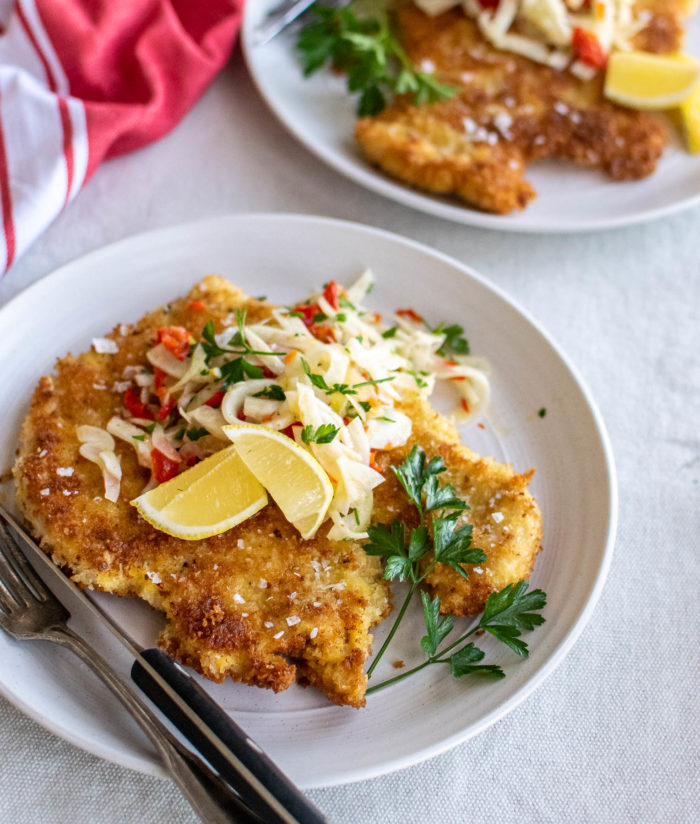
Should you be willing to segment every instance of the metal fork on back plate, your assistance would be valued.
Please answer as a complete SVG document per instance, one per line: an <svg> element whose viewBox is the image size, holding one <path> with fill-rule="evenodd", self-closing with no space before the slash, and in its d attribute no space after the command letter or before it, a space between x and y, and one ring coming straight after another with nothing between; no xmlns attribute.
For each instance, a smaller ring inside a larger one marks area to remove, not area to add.
<svg viewBox="0 0 700 824"><path fill-rule="evenodd" d="M15 545L7 527L0 521L0 627L16 640L40 640L52 642L69 649L85 662L128 710L155 746L169 773L202 821L217 824L236 822L243 824L259 824L260 820L246 809L227 785L200 759L183 746L155 716L151 710L132 692L104 659L66 624L71 614L44 584Z"/></svg>

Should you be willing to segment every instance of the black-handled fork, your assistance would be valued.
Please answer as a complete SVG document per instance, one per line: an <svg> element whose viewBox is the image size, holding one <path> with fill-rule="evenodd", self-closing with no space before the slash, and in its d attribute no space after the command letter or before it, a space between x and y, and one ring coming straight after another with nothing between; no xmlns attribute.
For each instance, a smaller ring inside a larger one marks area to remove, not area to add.
<svg viewBox="0 0 700 824"><path fill-rule="evenodd" d="M19 563L29 566L21 551L27 552L78 598L84 606L110 630L135 658L132 679L163 713L217 771L219 775L235 792L235 801L243 802L248 815L253 815L266 824L326 824L326 820L253 740L224 712L184 669L159 650L144 650L123 632L100 607L62 573L12 517L0 505L0 556L5 555L17 556Z"/></svg>

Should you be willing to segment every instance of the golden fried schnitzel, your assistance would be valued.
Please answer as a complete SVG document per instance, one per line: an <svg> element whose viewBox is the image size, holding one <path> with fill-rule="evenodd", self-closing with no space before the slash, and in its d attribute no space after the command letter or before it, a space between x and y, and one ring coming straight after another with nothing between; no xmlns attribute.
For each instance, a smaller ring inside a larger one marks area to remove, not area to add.
<svg viewBox="0 0 700 824"><path fill-rule="evenodd" d="M210 317L218 330L237 308L244 307L251 323L269 317L272 305L246 296L225 280L211 276L187 295L149 314L134 325L119 324L106 338L115 342L114 353L90 352L58 360L55 375L41 378L23 427L14 471L20 507L46 552L80 585L123 596L138 596L165 613L168 623L158 643L170 654L214 681L233 680L281 691L295 681L316 686L334 703L363 707L366 684L364 665L371 650L372 630L391 610L390 590L379 559L366 555L359 540L330 540L328 522L312 539L303 540L273 502L231 530L203 540L183 541L152 528L128 502L140 494L149 475L138 465L135 450L120 441L116 448L122 467L121 494L115 502L107 501L100 467L80 457L77 426L105 427L109 419L123 410L123 372L143 366L160 328L183 327L196 337ZM489 559L464 582L453 570L439 565L428 580L448 610L460 615L480 612L489 593L528 576L541 543L541 520L535 501L526 490L530 475L516 475L511 468L476 456L460 444L456 430L418 398L407 397L402 405L413 421L411 443L378 453L377 464L387 479L375 489L374 522L389 522L396 517L413 519L404 494L388 466L400 463L413 442L445 459L448 479L471 506L470 519L475 525L474 544L485 551Z"/></svg>
<svg viewBox="0 0 700 824"><path fill-rule="evenodd" d="M602 98L602 77L583 80L566 71L558 71L518 55L502 51L485 41L476 23L456 8L431 18L411 3L404 3L398 10L399 36L409 58L417 66L429 67L439 81L457 88L459 93L447 101L416 106L401 97L378 115L358 120L355 136L369 160L394 177L419 188L445 195L453 194L481 210L501 214L524 208L537 194L524 176L528 165L541 158L556 157L604 171L616 181L644 178L653 172L668 142L667 127L653 115L621 107ZM641 0L636 5L644 25L632 42L637 49L660 53L673 52L681 46L683 17L689 10L688 0Z"/></svg>

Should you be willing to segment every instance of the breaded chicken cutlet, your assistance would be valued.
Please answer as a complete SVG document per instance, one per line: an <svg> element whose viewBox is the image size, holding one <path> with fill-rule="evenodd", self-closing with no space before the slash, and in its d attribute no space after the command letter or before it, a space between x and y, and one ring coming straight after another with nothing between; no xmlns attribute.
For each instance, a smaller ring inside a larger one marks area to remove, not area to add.
<svg viewBox="0 0 700 824"><path fill-rule="evenodd" d="M378 115L359 119L354 135L368 159L387 173L418 188L438 194L455 195L478 209L502 215L526 207L537 194L525 177L528 164L546 157L566 159L590 168L599 168L616 181L636 180L652 174L669 140L665 124L651 114L627 109L603 99L601 77L585 82L567 71L558 71L514 54L498 50L484 39L476 23L456 8L431 18L409 1L398 8L399 37L407 54L415 66L429 66L439 81L460 89L453 98L433 104L411 105L406 98L399 98ZM677 52L682 40L684 15L690 12L690 0L639 0L636 6L646 22L633 41L636 49L658 53Z"/></svg>
<svg viewBox="0 0 700 824"><path fill-rule="evenodd" d="M334 703L362 707L366 685L364 666L372 646L371 629L391 611L390 591L379 559L365 554L360 541L329 541L327 524L311 540L303 540L272 501L254 516L222 534L199 541L183 541L152 528L128 502L140 494L149 474L137 464L134 450L120 443L117 447L123 473L119 501L105 501L103 477L97 465L79 457L76 427L85 424L101 427L122 407L121 381L125 367L142 364L159 328L179 324L196 336L210 317L219 328L236 308L245 307L251 322L269 316L271 305L248 297L223 279L209 276L188 294L129 326L121 324L108 336L119 348L115 354L86 353L58 360L55 375L41 378L23 427L14 471L19 506L45 551L82 586L122 596L137 596L165 613L168 623L158 642L171 655L214 681L233 680L281 691L296 681L315 686ZM490 592L528 576L540 545L541 529L538 508L526 488L530 476L517 476L511 468L476 456L458 443L458 434L423 402L408 399L406 408L415 423L413 441L447 461L449 479L472 506L475 542L489 555L480 575L465 583L450 569L436 569L428 582L456 615L479 612ZM376 491L373 520L385 522L404 515L405 497L389 471ZM379 455L382 467L400 463L410 444ZM494 530L492 512L503 511L506 521Z"/></svg>

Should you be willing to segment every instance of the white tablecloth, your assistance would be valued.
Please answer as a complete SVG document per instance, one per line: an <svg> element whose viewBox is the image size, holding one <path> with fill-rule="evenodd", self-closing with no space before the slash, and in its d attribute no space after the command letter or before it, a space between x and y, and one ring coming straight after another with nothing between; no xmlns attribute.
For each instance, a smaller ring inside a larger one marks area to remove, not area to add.
<svg viewBox="0 0 700 824"><path fill-rule="evenodd" d="M523 304L564 347L590 386L609 429L618 466L620 489L620 528L610 576L592 621L562 665L536 693L498 724L454 750L416 766L378 779L308 793L334 824L407 824L589 822L693 822L699 820L698 753L699 598L697 553L700 516L700 208L647 225L608 233L573 236L522 236L477 230L446 223L379 198L328 170L289 137L258 98L239 54L180 126L154 146L104 165L76 200L0 284L0 303L75 256L141 231L229 212L284 211L325 215L367 223L420 240L477 268ZM195 821L194 816L174 785L100 760L54 737L0 698L0 821L15 824L115 824Z"/></svg>

